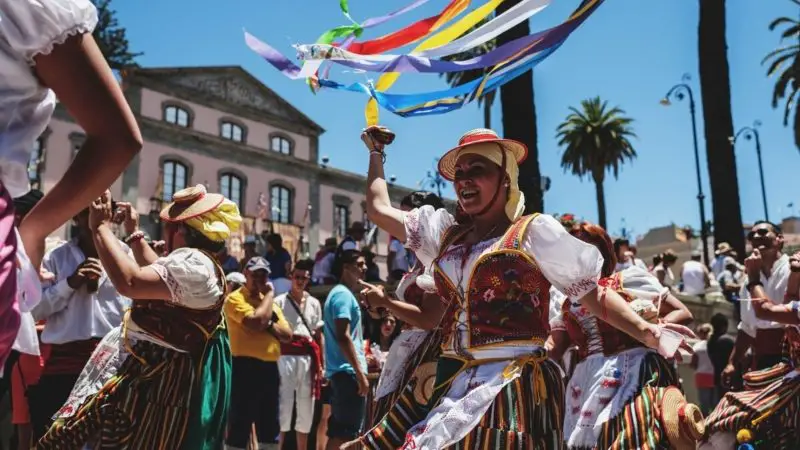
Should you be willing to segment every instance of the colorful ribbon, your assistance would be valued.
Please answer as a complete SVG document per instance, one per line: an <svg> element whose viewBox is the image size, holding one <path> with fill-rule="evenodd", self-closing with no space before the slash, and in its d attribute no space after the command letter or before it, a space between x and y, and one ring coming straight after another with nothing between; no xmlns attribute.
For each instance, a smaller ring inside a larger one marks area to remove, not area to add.
<svg viewBox="0 0 800 450"><path fill-rule="evenodd" d="M321 85L335 89L367 94L375 102L391 112L404 117L412 117L445 113L458 109L482 95L495 90L533 67L558 49L575 29L594 12L604 0L587 0L565 23L553 28L561 28L562 34L561 40L534 53L510 60L497 67L483 79L478 79L460 86L440 91L416 94L388 94L379 91L370 84L356 83L345 85L329 80L320 80Z"/></svg>
<svg viewBox="0 0 800 450"><path fill-rule="evenodd" d="M411 53L407 55L394 55L390 54L362 55L346 49L344 45L335 47L329 45L315 44L294 46L298 51L298 59L308 61L323 57L332 61L356 61L373 64L384 62L391 62L407 56L414 56L422 58L440 58L469 51L493 39L536 14L549 5L550 0L524 0L502 14L485 23L479 28L445 45L421 52Z"/></svg>
<svg viewBox="0 0 800 450"><path fill-rule="evenodd" d="M427 39L415 48L412 52L419 52L435 48L451 42L461 36L487 17L506 0L490 0L485 4L471 12L445 29ZM379 78L373 89L377 91L384 91L388 89L396 82L400 75L398 72L386 73ZM379 117L377 103L373 97L368 101L365 111L365 115L368 126L377 125ZM433 26L432 31L435 31L441 24Z"/></svg>

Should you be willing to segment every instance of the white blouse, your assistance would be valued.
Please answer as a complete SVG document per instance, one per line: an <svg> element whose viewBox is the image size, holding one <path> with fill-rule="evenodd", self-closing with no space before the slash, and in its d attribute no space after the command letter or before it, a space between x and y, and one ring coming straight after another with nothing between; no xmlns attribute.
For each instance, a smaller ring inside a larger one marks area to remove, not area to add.
<svg viewBox="0 0 800 450"><path fill-rule="evenodd" d="M163 280L172 294L172 302L177 303L192 309L208 309L217 303L224 292L219 285L218 279L213 261L201 251L190 248L181 248L158 260L149 266L154 269ZM128 337L147 340L163 346L177 350L172 346L148 334L143 330L132 320L128 319L127 324Z"/></svg>
<svg viewBox="0 0 800 450"><path fill-rule="evenodd" d="M533 219L526 231L522 244L522 250L532 257L547 280L558 290L571 299L578 300L597 286L604 259L597 248L574 237L565 230L563 226L551 216L540 214ZM434 260L439 256L441 239L446 230L455 223L455 218L444 209L437 210L427 205L402 214L406 232L406 245L426 267L430 267ZM439 267L463 293L468 289L469 277L474 265L481 256L491 251L499 238L493 238L474 245L466 258L466 262L462 268L465 247L461 244L449 246L439 260ZM459 320L457 332L462 340L466 339L465 320Z"/></svg>
<svg viewBox="0 0 800 450"><path fill-rule="evenodd" d="M44 130L50 120L56 104L55 94L37 80L32 68L36 55L51 53L55 45L63 43L72 35L91 33L98 22L96 9L89 0L0 0L0 164L0 180L13 198L23 195L29 190L28 165L34 143Z"/></svg>

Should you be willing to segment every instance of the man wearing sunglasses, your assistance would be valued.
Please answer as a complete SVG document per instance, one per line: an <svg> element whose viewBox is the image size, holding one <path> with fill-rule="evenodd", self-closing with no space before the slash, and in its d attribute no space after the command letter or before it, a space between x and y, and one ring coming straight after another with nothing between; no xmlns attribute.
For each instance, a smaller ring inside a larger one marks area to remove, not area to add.
<svg viewBox="0 0 800 450"><path fill-rule="evenodd" d="M281 309L292 330L291 342L281 343L281 356L278 362L280 377L280 444L282 448L286 433L292 431L292 413L296 406L296 417L294 429L296 433L296 447L303 450L307 449L307 438L312 426L315 400L320 398L321 391L322 373L321 355L323 318L320 302L306 291L311 278L311 272L313 268L313 261L298 261L289 275L292 284L289 292L277 296L274 301Z"/></svg>
<svg viewBox="0 0 800 450"><path fill-rule="evenodd" d="M758 221L746 236L752 248L752 253L745 261L746 280L740 292L741 316L735 346L728 363L722 374L722 381L725 386L731 386L733 376L739 368L744 372L769 368L781 361L784 329L782 324L756 318L751 299L767 299L775 304L784 304L788 297L797 298L798 292L788 293L787 286L792 270L789 263L790 257L783 253L784 238L780 227L767 221ZM747 350L752 350L753 361L750 367L744 367L744 361Z"/></svg>

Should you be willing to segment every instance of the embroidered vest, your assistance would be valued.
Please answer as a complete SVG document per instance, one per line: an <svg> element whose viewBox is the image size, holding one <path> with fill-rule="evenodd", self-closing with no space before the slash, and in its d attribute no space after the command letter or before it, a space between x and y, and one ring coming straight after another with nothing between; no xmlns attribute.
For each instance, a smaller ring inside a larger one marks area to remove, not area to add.
<svg viewBox="0 0 800 450"><path fill-rule="evenodd" d="M458 288L442 270L439 261L446 254L448 247L462 237L466 229L457 225L447 230L442 239L440 254L434 262L434 279L439 295L448 302L448 308L443 319L444 346L452 345L459 352L457 338L454 342L456 326L463 310L466 319L467 349L473 349L516 342L528 345L533 341L542 345L548 336L550 329L548 320L550 283L541 272L532 256L522 250L522 240L534 214L520 219L510 226L505 235L474 263L468 279L468 288L463 299Z"/></svg>
<svg viewBox="0 0 800 450"><path fill-rule="evenodd" d="M179 349L195 355L203 351L208 340L222 321L222 309L227 293L227 289L223 270L214 258L204 252L214 263L218 283L224 292L214 305L205 309L192 309L177 303L160 300L134 300L130 312L130 318L143 330L149 334Z"/></svg>
<svg viewBox="0 0 800 450"><path fill-rule="evenodd" d="M615 328L592 314L583 306L568 299L562 305L562 312L566 328L572 342L578 346L578 356L579 362L592 354L603 354L607 356L613 355L622 351L643 346L640 342L627 334ZM629 303L635 299L622 290L622 278L621 273L616 273L611 276L600 280L598 285L615 291Z"/></svg>

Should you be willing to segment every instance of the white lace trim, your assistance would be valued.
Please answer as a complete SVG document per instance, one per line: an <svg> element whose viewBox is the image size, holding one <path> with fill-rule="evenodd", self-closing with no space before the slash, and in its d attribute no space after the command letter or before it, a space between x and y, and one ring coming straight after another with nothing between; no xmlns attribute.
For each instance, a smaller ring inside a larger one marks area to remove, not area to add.
<svg viewBox="0 0 800 450"><path fill-rule="evenodd" d="M179 303L183 303L184 293L182 287L178 281L165 266L157 262L150 265L153 269L166 284L173 298L173 302Z"/></svg>
<svg viewBox="0 0 800 450"><path fill-rule="evenodd" d="M57 46L65 43L67 39L75 35L82 34L92 33L96 25L98 20L96 15L92 15L89 19L68 28L55 37L46 45L42 48L35 51L30 51L25 55L25 59L28 65L32 66L32 67L36 65L34 58L40 55L49 55L54 49Z"/></svg>

